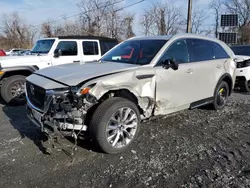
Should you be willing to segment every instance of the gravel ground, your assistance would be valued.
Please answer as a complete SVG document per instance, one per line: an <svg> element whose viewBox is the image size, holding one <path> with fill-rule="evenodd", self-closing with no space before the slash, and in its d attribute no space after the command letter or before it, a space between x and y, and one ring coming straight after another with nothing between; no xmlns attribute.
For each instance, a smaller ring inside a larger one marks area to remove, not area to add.
<svg viewBox="0 0 250 188"><path fill-rule="evenodd" d="M0 187L81 187L85 188L92 187L116 187L120 188L133 187L188 187L192 188L199 187L250 187L250 107L250 95L234 93L224 111L215 111L204 109L186 110L172 115L157 117L143 123L138 140L128 152L117 155L109 155L96 152L91 142L81 141L72 160L64 151L54 150L52 155L43 154L44 149L41 144L44 137L37 128L32 125L26 117L24 107L7 107L0 105L0 150ZM64 138L61 142L69 151L73 144Z"/></svg>

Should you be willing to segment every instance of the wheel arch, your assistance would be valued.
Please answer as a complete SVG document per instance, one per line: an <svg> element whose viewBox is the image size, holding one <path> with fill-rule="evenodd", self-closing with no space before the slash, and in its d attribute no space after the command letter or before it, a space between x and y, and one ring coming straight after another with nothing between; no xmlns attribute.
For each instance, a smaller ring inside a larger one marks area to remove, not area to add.
<svg viewBox="0 0 250 188"><path fill-rule="evenodd" d="M229 88L229 95L231 95L233 91L233 81L232 76L228 73L226 73L222 75L218 81L216 86L214 90L215 93L216 89L221 82L224 81L228 84Z"/></svg>
<svg viewBox="0 0 250 188"><path fill-rule="evenodd" d="M40 69L35 65L33 66L21 66L13 67L5 68L1 69L2 73L3 71L4 73L0 79L1 80L2 80L11 76L18 75L28 76L35 72L36 71Z"/></svg>
<svg viewBox="0 0 250 188"><path fill-rule="evenodd" d="M127 88L123 88L121 89L116 89L107 91L105 94L103 94L99 100L100 101L102 102L103 101L107 100L108 98L115 97L119 97L124 98L132 102L137 105L138 108L141 114L143 114L143 110L144 111L139 104L139 100L137 96L132 92L128 89Z"/></svg>

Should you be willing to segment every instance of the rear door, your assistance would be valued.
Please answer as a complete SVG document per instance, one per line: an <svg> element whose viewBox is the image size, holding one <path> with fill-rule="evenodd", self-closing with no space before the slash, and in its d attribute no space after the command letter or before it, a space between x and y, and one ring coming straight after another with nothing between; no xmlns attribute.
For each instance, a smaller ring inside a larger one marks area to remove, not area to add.
<svg viewBox="0 0 250 188"><path fill-rule="evenodd" d="M101 57L101 50L99 42L99 40L82 40L81 43L81 50L82 60L83 62L90 61L99 60Z"/></svg>
<svg viewBox="0 0 250 188"><path fill-rule="evenodd" d="M188 46L190 54L190 61L191 71L194 76L194 83L193 81L194 86L193 95L196 100L194 101L196 101L212 97L214 95L214 91L217 81L216 76L218 73L218 71L223 71L224 67L223 66L223 61L219 60L218 61L215 57L213 45L210 41L202 39L187 39Z"/></svg>
<svg viewBox="0 0 250 188"><path fill-rule="evenodd" d="M61 50L62 54L58 57L52 57L52 64L53 66L58 65L70 63L80 62L81 58L79 47L80 46L79 41L75 40L61 40L57 45L56 50Z"/></svg>

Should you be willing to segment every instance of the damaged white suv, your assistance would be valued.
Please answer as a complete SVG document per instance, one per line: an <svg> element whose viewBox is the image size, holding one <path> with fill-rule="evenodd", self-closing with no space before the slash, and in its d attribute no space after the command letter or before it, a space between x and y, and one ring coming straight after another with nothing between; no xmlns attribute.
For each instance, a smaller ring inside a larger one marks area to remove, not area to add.
<svg viewBox="0 0 250 188"><path fill-rule="evenodd" d="M173 36L135 37L121 43L102 57L99 61L85 64L71 64L52 67L40 70L28 77L26 82L27 112L30 119L37 125L41 127L42 131L48 134L60 131L71 131L76 138L79 131L87 131L103 152L116 153L126 150L139 133L141 119L148 118L155 115L172 113L185 109L198 107L207 104L212 104L215 109L223 109L234 85L236 65L234 61L235 57L231 49L225 44L217 39L191 34L182 34Z"/></svg>

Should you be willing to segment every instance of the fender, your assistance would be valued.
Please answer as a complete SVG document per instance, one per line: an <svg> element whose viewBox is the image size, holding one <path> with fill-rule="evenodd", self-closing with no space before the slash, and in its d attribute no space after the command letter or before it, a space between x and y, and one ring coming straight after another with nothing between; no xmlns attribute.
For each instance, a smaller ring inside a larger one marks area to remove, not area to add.
<svg viewBox="0 0 250 188"><path fill-rule="evenodd" d="M229 85L229 91L230 93L229 94L230 96L233 91L234 86L233 85L233 81L232 76L228 73L226 73L222 75L218 81L216 86L214 90L214 94L216 91L215 91L218 86L220 82L224 80L225 82L228 78L232 84L231 85L230 87Z"/></svg>
<svg viewBox="0 0 250 188"><path fill-rule="evenodd" d="M0 80L7 74L11 72L22 71L27 71L31 72L31 74L40 69L39 68L39 67L35 65L30 65L32 66L20 66L8 67L2 68L0 65Z"/></svg>

